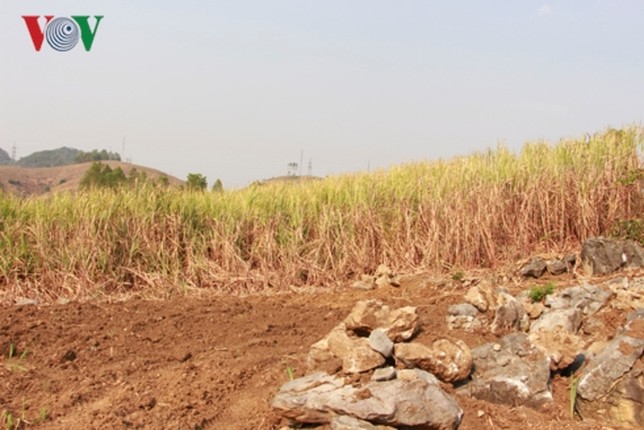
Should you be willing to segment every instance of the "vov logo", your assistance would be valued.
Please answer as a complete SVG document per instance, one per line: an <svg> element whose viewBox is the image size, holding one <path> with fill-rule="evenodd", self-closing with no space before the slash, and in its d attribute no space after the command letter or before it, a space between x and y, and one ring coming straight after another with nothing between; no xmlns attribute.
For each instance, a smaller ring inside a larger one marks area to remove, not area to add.
<svg viewBox="0 0 644 430"><path fill-rule="evenodd" d="M93 29L89 25L90 16L55 17L50 15L44 15L45 22L42 28L40 24L40 16L21 16L25 22L36 51L40 51L45 39L52 49L61 52L71 51L77 44L81 39L85 49L88 53L91 49L100 23L104 16L94 16L95 22Z"/></svg>

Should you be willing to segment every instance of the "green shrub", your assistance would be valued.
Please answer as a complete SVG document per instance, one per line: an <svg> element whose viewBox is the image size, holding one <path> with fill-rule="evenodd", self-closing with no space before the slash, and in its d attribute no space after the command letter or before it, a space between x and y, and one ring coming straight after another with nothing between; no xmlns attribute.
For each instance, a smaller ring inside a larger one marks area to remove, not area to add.
<svg viewBox="0 0 644 430"><path fill-rule="evenodd" d="M555 285L551 282L543 286L536 285L532 287L529 292L529 296L533 303L542 301L547 295L554 293L555 289Z"/></svg>

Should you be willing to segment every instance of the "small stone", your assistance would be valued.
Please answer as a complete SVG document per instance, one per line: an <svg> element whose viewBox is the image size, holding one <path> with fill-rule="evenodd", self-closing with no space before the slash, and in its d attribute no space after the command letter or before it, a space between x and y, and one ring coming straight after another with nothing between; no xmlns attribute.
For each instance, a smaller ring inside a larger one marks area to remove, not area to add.
<svg viewBox="0 0 644 430"><path fill-rule="evenodd" d="M530 298L527 297L522 303L526 312L530 319L536 319L540 317L545 311L545 307L543 303L539 302L533 303Z"/></svg>
<svg viewBox="0 0 644 430"><path fill-rule="evenodd" d="M384 276L381 276L376 279L375 283L378 288L382 288L389 287L390 285L390 280L388 277Z"/></svg>
<svg viewBox="0 0 644 430"><path fill-rule="evenodd" d="M494 345L493 343L492 349L496 352L500 352L502 348L502 346L500 344L496 343Z"/></svg>
<svg viewBox="0 0 644 430"><path fill-rule="evenodd" d="M377 268L375 272L375 277L388 277L393 275L393 273L390 268L386 265L384 264L380 264Z"/></svg>
<svg viewBox="0 0 644 430"><path fill-rule="evenodd" d="M180 357L178 361L179 361L182 363L183 363L189 360L193 357L192 354L193 353L188 352L186 353Z"/></svg>
<svg viewBox="0 0 644 430"><path fill-rule="evenodd" d="M36 299L22 298L17 298L15 302L16 307L17 306L32 306L40 304L38 303L40 302Z"/></svg>
<svg viewBox="0 0 644 430"><path fill-rule="evenodd" d="M527 277L538 278L542 276L545 272L547 268L547 264L542 258L538 257L534 257L522 268L520 272L523 277Z"/></svg>
<svg viewBox="0 0 644 430"><path fill-rule="evenodd" d="M477 417L479 418L481 418L486 415L485 411L481 410L478 410L477 413Z"/></svg>
<svg viewBox="0 0 644 430"><path fill-rule="evenodd" d="M370 334L368 340L371 348L380 353L383 357L387 358L391 356L394 348L394 344L389 338L383 329L374 329Z"/></svg>
<svg viewBox="0 0 644 430"><path fill-rule="evenodd" d="M469 288L467 292L464 297L465 301L475 307L478 311L482 312L486 312L488 310L489 304L484 295L481 291L477 285L473 287Z"/></svg>
<svg viewBox="0 0 644 430"><path fill-rule="evenodd" d="M468 316L475 317L479 314L479 310L471 304L467 303L462 303L460 304L451 305L448 309L448 314L454 316Z"/></svg>
<svg viewBox="0 0 644 430"><path fill-rule="evenodd" d="M68 350L63 356L61 361L72 361L76 360L77 356L76 352L72 350Z"/></svg>
<svg viewBox="0 0 644 430"><path fill-rule="evenodd" d="M351 284L351 288L365 290L372 290L376 288L376 284L372 281L369 281L360 280L356 281Z"/></svg>
<svg viewBox="0 0 644 430"><path fill-rule="evenodd" d="M563 261L560 260L557 260L547 263L547 270L551 275L556 276L566 273L568 270L568 265Z"/></svg>
<svg viewBox="0 0 644 430"><path fill-rule="evenodd" d="M511 361L510 358L506 357L499 357L501 358L497 359L497 363L500 367L504 367L508 365L510 362Z"/></svg>
<svg viewBox="0 0 644 430"><path fill-rule="evenodd" d="M384 368L379 368L375 370L371 378L372 381L386 381L391 380L396 378L396 370L393 366L389 366Z"/></svg>
<svg viewBox="0 0 644 430"><path fill-rule="evenodd" d="M374 425L367 421L357 419L357 418L345 415L340 415L332 419L330 423L331 430L389 430L387 429L395 430L394 428L387 426L378 426Z"/></svg>
<svg viewBox="0 0 644 430"><path fill-rule="evenodd" d="M569 270L569 271L576 265L577 259L577 255L573 253L570 254L568 254L561 260L568 266Z"/></svg>
<svg viewBox="0 0 644 430"><path fill-rule="evenodd" d="M470 332L480 329L482 326L482 322L480 319L470 316L457 315L457 316L452 315L448 315L446 318L448 329L453 330L459 330L459 329Z"/></svg>

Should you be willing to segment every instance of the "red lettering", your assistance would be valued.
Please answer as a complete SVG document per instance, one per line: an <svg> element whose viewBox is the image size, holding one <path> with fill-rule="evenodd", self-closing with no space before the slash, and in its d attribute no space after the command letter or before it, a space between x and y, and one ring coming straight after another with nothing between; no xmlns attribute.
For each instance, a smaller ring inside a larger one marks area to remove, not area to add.
<svg viewBox="0 0 644 430"><path fill-rule="evenodd" d="M42 30L38 21L41 16L21 16L25 22L36 51L40 51L44 40L44 26ZM53 16L45 16L46 21L45 26L53 19Z"/></svg>

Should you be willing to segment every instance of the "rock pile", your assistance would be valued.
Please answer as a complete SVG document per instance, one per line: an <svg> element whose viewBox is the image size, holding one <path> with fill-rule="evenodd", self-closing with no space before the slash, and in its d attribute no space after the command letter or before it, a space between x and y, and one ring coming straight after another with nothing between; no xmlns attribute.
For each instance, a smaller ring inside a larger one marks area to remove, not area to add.
<svg viewBox="0 0 644 430"><path fill-rule="evenodd" d="M454 384L456 396L468 396L494 403L537 408L553 400L551 381L555 374L572 375L571 386L576 387L575 409L582 418L591 417L621 428L644 428L644 276L618 277L596 284L586 282L556 291L536 303L526 291L515 295L486 281L471 286L463 293L463 302L449 307L446 324L452 332L482 330L496 334L497 340L471 349L462 341L445 336L428 345L413 340L420 327L416 308L412 306L394 309L376 300L359 301L349 315L326 336L311 347L308 355L309 375L284 384L271 403L285 417L297 424L329 424L332 429L384 429L388 428L453 429L460 425L463 413L456 399L441 389L447 384ZM593 273L604 273L603 255L614 263L609 270L639 264L636 256L644 254L636 243L618 245L600 237L583 245L582 264L593 266ZM614 334L602 334L602 322L596 315L604 309L614 309L627 316L625 324ZM611 256L614 249L622 254L619 265ZM569 269L572 260L568 257L564 262ZM544 262L547 271L553 262Z"/></svg>
<svg viewBox="0 0 644 430"><path fill-rule="evenodd" d="M298 423L333 423L332 428L370 428L374 425L421 428L457 428L461 421L463 413L454 398L443 391L439 382L456 382L468 378L472 368L472 356L468 347L461 341L452 341L443 337L429 346L412 341L414 334L420 329L416 307L391 308L376 300L359 301L350 314L326 336L311 347L308 357L309 370L321 370L285 384L274 398L272 405L286 417ZM360 374L371 377L355 379L351 376Z"/></svg>
<svg viewBox="0 0 644 430"><path fill-rule="evenodd" d="M361 279L356 281L352 284L352 288L367 290L372 290L378 288L390 286L395 287L400 287L400 280L397 274L394 273L387 265L380 264L373 275L362 275Z"/></svg>
<svg viewBox="0 0 644 430"><path fill-rule="evenodd" d="M644 266L644 250L637 242L630 240L615 240L602 237L587 239L582 245L581 258L581 266L588 276L610 274L625 268L636 268ZM524 278L539 278L546 273L556 276L572 271L577 263L577 258L575 254L570 254L558 259L546 259L539 257L533 257L521 268L520 273Z"/></svg>
<svg viewBox="0 0 644 430"><path fill-rule="evenodd" d="M618 425L622 428L643 428L644 422L644 277L618 277L594 286L586 282L547 295L543 303L533 303L526 291L513 297L504 289L494 289L485 283L470 288L464 296L464 303L450 307L447 324L450 329L474 330L487 328L488 314L494 314L489 330L501 337L498 342L482 345L472 351L474 367L470 382L459 389L459 393L495 403L536 407L552 400L549 384L554 373L578 375L576 410L583 417L592 417ZM594 267L594 273L606 273L607 262L615 259L614 251L628 256L619 258L620 264L615 260L610 272L621 267L642 267L641 261L634 257L641 254L642 248L634 242L616 242L600 238L587 241L583 249L592 249L582 254L582 263ZM594 316L605 307L628 311L627 324L607 339L595 335L602 323Z"/></svg>

